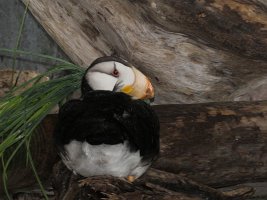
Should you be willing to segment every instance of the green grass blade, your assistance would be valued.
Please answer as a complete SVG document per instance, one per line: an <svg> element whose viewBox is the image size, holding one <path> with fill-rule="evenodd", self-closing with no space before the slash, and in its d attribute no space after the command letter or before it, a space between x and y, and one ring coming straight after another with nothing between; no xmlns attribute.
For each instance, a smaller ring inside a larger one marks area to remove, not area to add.
<svg viewBox="0 0 267 200"><path fill-rule="evenodd" d="M8 190L6 182L8 177L7 172L8 169L12 160L19 151L21 145L27 143L28 149L30 144L29 141L35 129L43 119L56 104L60 102L73 92L80 87L82 77L85 70L72 64L62 63L51 68L45 73L31 79L20 86L15 87L8 95L0 100L0 136L3 140L0 144L0 157L3 159L2 164L4 167L3 178L5 190L9 198ZM37 181L44 195L46 194L36 170L32 158L27 154L25 159L29 162L34 173ZM43 82L38 82L38 80L46 75L54 75L64 71L70 71L67 75ZM18 95L14 95L16 91L28 85L28 84L32 84L32 86L24 91L19 93ZM4 155L9 152L9 148L12 151L8 160L4 159Z"/></svg>
<svg viewBox="0 0 267 200"><path fill-rule="evenodd" d="M29 55L38 57L46 59L52 61L50 60L55 61L57 61L61 63L63 63L77 68L81 68L80 67L63 59L58 58L51 56L43 54L35 53L27 51L20 50L16 50L16 54L18 54ZM4 48L0 48L0 51L7 53L13 53L14 51L14 49Z"/></svg>
<svg viewBox="0 0 267 200"><path fill-rule="evenodd" d="M49 200L49 199L46 193L43 185L37 172L35 166L34 162L31 155L30 149L27 149L27 152L28 156L27 154L29 161L29 162L35 176L41 190L43 194L45 199L48 200Z"/></svg>
<svg viewBox="0 0 267 200"><path fill-rule="evenodd" d="M4 171L2 174L2 179L3 183L4 191L6 195L7 199L12 200L12 199L9 193L7 186L7 179L8 177L6 173ZM1 156L1 161L3 169L5 166L4 156Z"/></svg>
<svg viewBox="0 0 267 200"><path fill-rule="evenodd" d="M16 42L16 45L13 53L13 57L12 70L13 71L11 81L11 85L13 85L14 76L14 72L15 68L16 60L17 55L16 52L20 45L21 37L23 30L25 22L26 15L28 10L29 2L31 1L28 1L25 9L24 12L20 25L18 34ZM21 70L20 70L15 81L14 87L15 85L16 87L18 79L21 73Z"/></svg>
<svg viewBox="0 0 267 200"><path fill-rule="evenodd" d="M54 106L63 101L73 92L79 88L81 83L81 78L85 70L79 66L65 60L48 55L24 51L19 49L22 34L27 12L30 0L28 0L20 25L16 41L16 45L14 49L0 48L0 52L4 55L9 54L13 56L13 62L12 66L13 70L12 78L11 82L14 83L14 70L18 57L23 57L32 56L57 63L45 72L39 75L18 86L17 85L21 73L21 69L15 79L15 83L10 92L4 97L0 99L0 155L3 168L2 177L4 185L4 190L8 199L12 199L8 192L7 179L8 181L8 169L11 164L11 162L24 144L26 145L26 161L28 161L33 171L37 181L45 198L48 199L43 186L36 170L30 151L30 144L31 138L38 125ZM59 77L43 82L39 81L43 78L60 74L68 72L64 77ZM24 91L21 90L27 88L29 88Z"/></svg>

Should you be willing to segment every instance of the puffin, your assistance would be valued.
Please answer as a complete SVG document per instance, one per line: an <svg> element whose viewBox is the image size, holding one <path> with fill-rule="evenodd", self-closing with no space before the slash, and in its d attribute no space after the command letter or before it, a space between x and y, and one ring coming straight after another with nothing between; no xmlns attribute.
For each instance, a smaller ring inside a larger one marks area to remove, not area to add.
<svg viewBox="0 0 267 200"><path fill-rule="evenodd" d="M127 61L121 58L112 56L106 56L95 59L86 70L81 82L81 98L68 101L59 109L58 120L54 132L54 140L60 156L63 162L74 174L78 174L84 177L101 176L107 176L124 178L130 182L132 182L144 174L151 164L155 161L159 154L160 147L159 142L159 131L160 129L158 117L148 102L154 100L154 89L149 78Z"/></svg>

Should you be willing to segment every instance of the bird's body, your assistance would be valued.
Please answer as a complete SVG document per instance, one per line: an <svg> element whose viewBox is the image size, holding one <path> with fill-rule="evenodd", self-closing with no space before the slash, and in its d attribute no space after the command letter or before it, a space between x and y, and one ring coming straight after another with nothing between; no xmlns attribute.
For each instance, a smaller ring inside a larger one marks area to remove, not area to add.
<svg viewBox="0 0 267 200"><path fill-rule="evenodd" d="M124 177L133 176L136 178L143 174L157 156L159 152L159 124L158 119L154 112L149 105L142 100L133 98L129 95L119 91L102 90L99 89L95 90L88 86L89 89L84 90L82 99L76 100L72 100L63 105L60 110L58 123L55 130L55 140L63 161L69 169L76 173L86 177L97 175L109 175L119 177Z"/></svg>

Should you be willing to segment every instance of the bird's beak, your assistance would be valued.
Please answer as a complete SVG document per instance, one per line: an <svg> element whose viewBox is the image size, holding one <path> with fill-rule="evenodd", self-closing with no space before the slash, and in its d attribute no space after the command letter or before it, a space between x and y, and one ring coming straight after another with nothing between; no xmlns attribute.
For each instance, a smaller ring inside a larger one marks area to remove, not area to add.
<svg viewBox="0 0 267 200"><path fill-rule="evenodd" d="M134 68L132 68L135 75L135 80L133 84L124 86L121 90L121 92L123 92L131 96L135 99L153 99L154 97L154 89L149 79L143 74L140 71L133 67Z"/></svg>

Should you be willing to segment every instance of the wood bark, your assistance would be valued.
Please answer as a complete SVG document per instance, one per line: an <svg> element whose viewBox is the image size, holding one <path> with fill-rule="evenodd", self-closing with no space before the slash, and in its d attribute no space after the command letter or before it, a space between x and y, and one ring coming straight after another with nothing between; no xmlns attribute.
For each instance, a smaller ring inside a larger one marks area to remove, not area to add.
<svg viewBox="0 0 267 200"><path fill-rule="evenodd" d="M267 4L265 0L227 0L223 1L217 0L171 0L167 1L161 0L116 0L112 1L106 0L31 0L29 8L35 17L44 28L74 62L86 67L96 58L103 55L117 54L133 63L150 77L156 89L156 103L160 104L167 103L192 103L216 101L247 100L262 100L267 99L266 87L267 83L265 77L267 73L267 66L266 62L267 56ZM25 4L29 0L22 0Z"/></svg>
<svg viewBox="0 0 267 200"><path fill-rule="evenodd" d="M121 178L118 178L103 176L90 177L85 179L73 174L68 170L61 161L54 166L54 180L53 184L55 189L56 199L77 199L81 200L86 199L96 200L101 199L119 199L124 200L147 199L167 199L202 200L206 199L217 200L233 200L246 199L252 196L254 192L253 188L249 187L240 187L230 191L224 192L214 189L210 187L180 176L162 171L151 169L143 176L139 179L131 183Z"/></svg>
<svg viewBox="0 0 267 200"><path fill-rule="evenodd" d="M145 179L150 184L159 184L158 187L175 192L174 188L178 188L179 182L175 181L176 187L167 188L168 183L171 185L171 178L165 178L165 183L159 183L159 177L161 173L165 177L182 177L186 180L194 180L200 191L203 185L208 185L215 188L244 183L248 182L267 181L267 101L261 102L239 102L217 103L182 105L163 105L153 106L159 117L161 126L161 150L159 159L155 162ZM47 180L49 173L51 176L51 168L57 159L57 155L53 145L52 132L58 115L48 115L42 123L39 133L33 141L32 147L33 151L33 156L37 165L37 169L40 176ZM31 170L18 162L21 158L14 163L9 174L10 178L9 189L16 189L33 183L34 181ZM154 173L153 170L159 170L160 173ZM1 184L0 182L0 188L3 188ZM165 175L169 173L173 175Z"/></svg>
<svg viewBox="0 0 267 200"><path fill-rule="evenodd" d="M243 102L215 103L188 105L160 105L154 107L160 119L161 125L161 156L153 167L162 170L175 173L186 176L203 183L217 187L255 180L266 180L267 176L266 168L267 164L267 102L253 102L255 103Z"/></svg>

